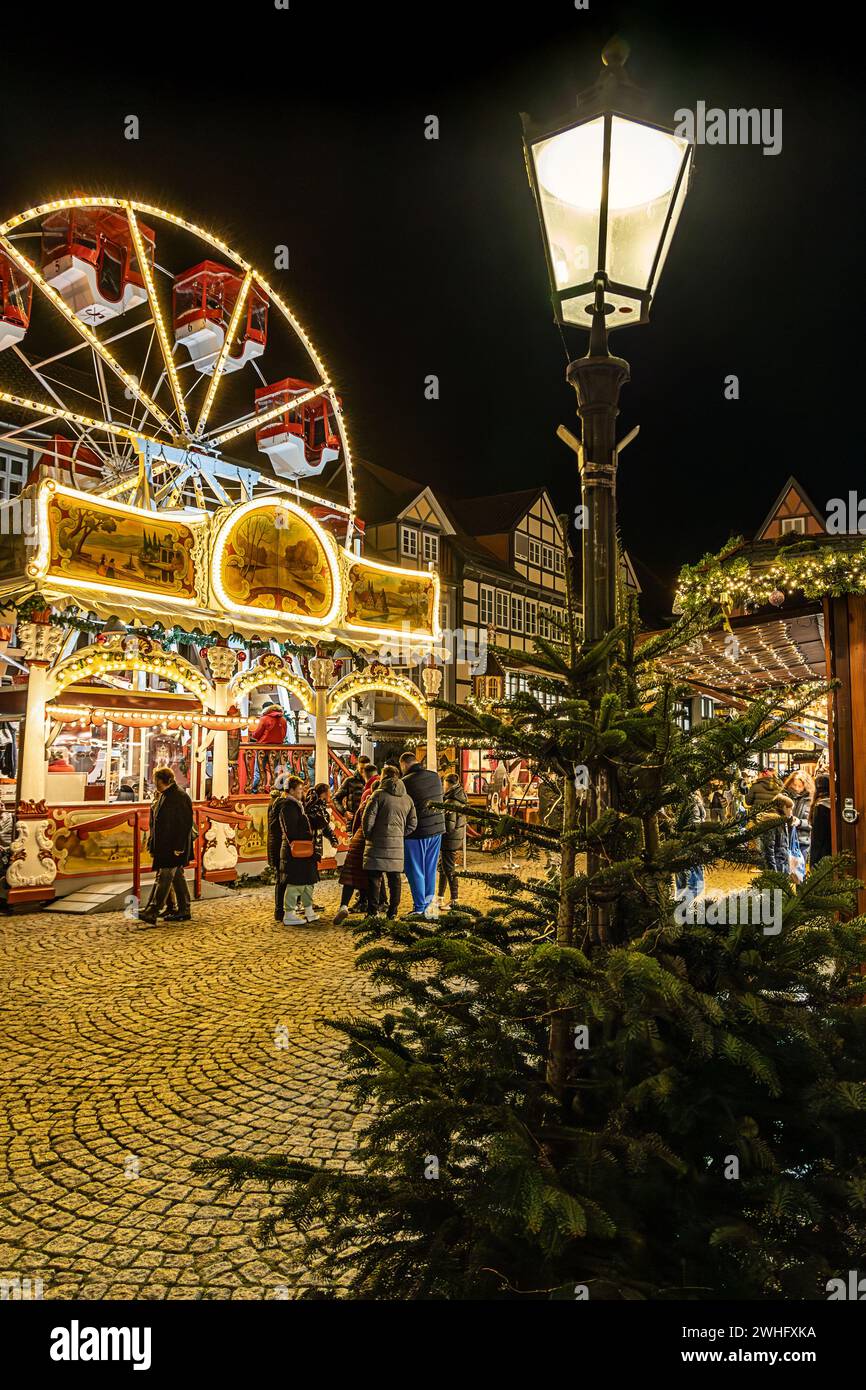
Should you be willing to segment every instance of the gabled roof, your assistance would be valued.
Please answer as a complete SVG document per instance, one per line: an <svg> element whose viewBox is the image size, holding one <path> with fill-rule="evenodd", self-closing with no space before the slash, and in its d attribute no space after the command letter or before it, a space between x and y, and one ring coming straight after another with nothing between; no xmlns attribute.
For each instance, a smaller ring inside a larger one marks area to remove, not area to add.
<svg viewBox="0 0 866 1390"><path fill-rule="evenodd" d="M793 491L801 501L806 512L814 518L823 532L826 528L825 517L811 500L803 487L792 474L787 479L760 528L756 531L754 539L759 540L764 539L769 528L773 522L779 518L779 513L789 495ZM800 515L804 514L788 511L785 516Z"/></svg>
<svg viewBox="0 0 866 1390"><path fill-rule="evenodd" d="M463 527L471 535L492 535L512 532L534 502L547 490L543 487L466 499L456 499L453 503Z"/></svg>

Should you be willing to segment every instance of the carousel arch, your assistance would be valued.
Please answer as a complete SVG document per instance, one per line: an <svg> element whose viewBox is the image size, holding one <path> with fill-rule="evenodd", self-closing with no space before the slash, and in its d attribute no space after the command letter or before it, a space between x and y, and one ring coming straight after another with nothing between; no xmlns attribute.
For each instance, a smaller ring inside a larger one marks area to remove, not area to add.
<svg viewBox="0 0 866 1390"><path fill-rule="evenodd" d="M248 670L236 673L229 685L229 694L232 702L244 696L254 689L269 685L279 685L297 698L304 712L308 714L315 714L315 702L314 693L308 682L302 677L297 675L282 659L275 656L264 656Z"/></svg>
<svg viewBox="0 0 866 1390"><path fill-rule="evenodd" d="M52 698L77 681L108 672L132 670L160 676L181 685L200 699L204 708L213 710L215 706L215 689L202 672L177 653L166 653L155 643L148 642L145 648L143 641L131 649L130 644L138 639L128 639L123 648L110 648L100 645L90 646L72 654L50 669L47 695Z"/></svg>
<svg viewBox="0 0 866 1390"><path fill-rule="evenodd" d="M331 690L328 705L328 713L333 715L350 700L368 694L388 694L411 705L422 718L426 720L430 709L429 703L417 685L406 677L392 672L382 666L381 671L369 669L351 673L337 682Z"/></svg>

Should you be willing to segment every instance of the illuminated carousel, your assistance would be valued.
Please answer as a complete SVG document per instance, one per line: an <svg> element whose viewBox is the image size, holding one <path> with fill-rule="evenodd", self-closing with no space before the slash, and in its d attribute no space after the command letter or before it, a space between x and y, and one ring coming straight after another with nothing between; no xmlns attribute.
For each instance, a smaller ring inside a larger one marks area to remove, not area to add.
<svg viewBox="0 0 866 1390"><path fill-rule="evenodd" d="M435 572L403 569L365 559L341 400L313 343L277 290L223 241L177 215L127 199L74 197L33 208L0 224L0 440L27 451L32 464L21 494L0 505L0 675L0 726L14 733L15 754L1 785L16 825L6 883L11 904L76 894L97 899L99 882L139 887L149 864L144 846L150 772L159 760L172 763L193 798L198 826L196 881L224 880L262 864L268 792L286 770L336 786L348 769L327 738L341 716L362 722L366 699L376 693L412 709L424 725L428 749L436 750L433 699L438 692L439 582ZM296 740L270 747L249 737L261 691L271 691ZM407 649L425 661L421 685L384 663L383 652Z"/></svg>

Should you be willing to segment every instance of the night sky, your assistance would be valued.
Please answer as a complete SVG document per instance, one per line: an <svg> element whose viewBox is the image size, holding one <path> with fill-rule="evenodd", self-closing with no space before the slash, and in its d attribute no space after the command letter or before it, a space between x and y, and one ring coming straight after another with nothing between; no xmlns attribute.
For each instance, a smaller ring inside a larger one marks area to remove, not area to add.
<svg viewBox="0 0 866 1390"><path fill-rule="evenodd" d="M254 0L235 7L165 7L39 5L39 22L17 37L7 24L0 116L0 198L4 215L72 190L129 194L179 211L215 230L274 279L312 332L342 396L355 453L466 496L548 483L563 508L577 501L574 457L554 436L558 423L574 424L574 396L563 377L567 354L552 318L539 229L523 165L519 112L555 114L596 78L602 43L617 31L631 42L630 74L669 113L703 99L710 106L783 108L783 150L774 158L753 147L704 147L648 326L616 333L611 348L632 363L632 384L623 390L622 433L639 423L642 436L622 458L619 495L622 533L629 550L661 575L759 524L789 472L799 476L820 508L863 477L858 401L863 211L861 60L850 15L824 7L804 31L793 8L774 5L761 24L746 6L619 5L593 0L585 13L568 0L537 0L533 5L336 5L292 0L289 12ZM138 143L123 139L123 118L132 112L142 124ZM273 272L273 247L290 246L290 270ZM723 399L727 373L739 375L741 400ZM424 400L424 377L440 377L441 400ZM427 114L440 117L439 142L423 139ZM585 336L574 330L567 346L572 357L585 352Z"/></svg>

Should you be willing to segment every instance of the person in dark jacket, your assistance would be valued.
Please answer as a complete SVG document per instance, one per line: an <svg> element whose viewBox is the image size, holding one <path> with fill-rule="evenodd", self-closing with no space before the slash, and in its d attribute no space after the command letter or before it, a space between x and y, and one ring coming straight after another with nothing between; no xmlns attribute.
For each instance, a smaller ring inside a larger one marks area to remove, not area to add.
<svg viewBox="0 0 866 1390"><path fill-rule="evenodd" d="M317 863L324 857L324 840L327 839L333 848L337 848L337 840L331 822L328 810L329 787L327 783L319 783L313 788L305 792L302 799L305 812L312 828L315 848L315 855Z"/></svg>
<svg viewBox="0 0 866 1390"><path fill-rule="evenodd" d="M300 852L307 846L314 850L313 830L302 803L303 781L294 775L287 781L285 794L279 802L277 815L281 834L280 865L281 876L286 884L283 921L287 925L298 925L318 921L313 904L313 888L319 877L316 857L314 851L307 854Z"/></svg>
<svg viewBox="0 0 866 1390"><path fill-rule="evenodd" d="M279 807L286 794L285 790L281 788L272 792L267 815L267 853L268 863L275 873L275 896L274 921L283 921L285 893L288 884L282 875L281 853L282 843L282 831L279 818Z"/></svg>
<svg viewBox="0 0 866 1390"><path fill-rule="evenodd" d="M385 881L388 886L387 916L392 919L397 916L401 893L401 877L404 867L405 838L417 827L416 808L401 779L399 769L391 764L383 768L378 788L365 803L361 814L364 839L363 865L369 876L369 904L372 915L380 915L385 906Z"/></svg>
<svg viewBox="0 0 866 1390"><path fill-rule="evenodd" d="M361 819L363 809L379 780L378 771L372 763L367 763L360 769L365 785L361 799L351 824L351 837L348 850L338 876L341 887L341 901L334 919L335 925L340 925L349 914L349 905L356 888L358 893L357 910L367 912L369 881L367 873L363 866L363 857L365 844Z"/></svg>
<svg viewBox="0 0 866 1390"><path fill-rule="evenodd" d="M370 763L370 759L363 755L358 760L357 768L344 782L333 798L333 803L346 818L350 824L360 804L361 799L366 786L366 780L363 774L363 768Z"/></svg>
<svg viewBox="0 0 866 1390"><path fill-rule="evenodd" d="M138 920L154 926L173 889L177 905L176 910L166 913L165 921L183 921L191 919L190 900L184 870L192 858L193 846L193 807L189 795L178 786L170 768L162 767L155 770L153 778L157 794L151 808L148 844L156 877L154 891Z"/></svg>
<svg viewBox="0 0 866 1390"><path fill-rule="evenodd" d="M430 804L443 800L442 782L437 772L424 767L410 751L400 756L400 767L405 788L415 805L417 816L417 827L406 839L405 870L412 894L414 913L430 917L435 916L436 872L442 836L445 830L444 813Z"/></svg>
<svg viewBox="0 0 866 1390"><path fill-rule="evenodd" d="M444 813L445 829L441 844L438 891L440 901L443 897L446 883L450 891L452 904L458 899L458 885L456 865L457 852L463 847L466 822L466 817L459 808L467 804L467 797L457 774L449 773L445 779L444 803L448 806Z"/></svg>
<svg viewBox="0 0 866 1390"><path fill-rule="evenodd" d="M815 799L813 803L811 814L810 863L812 868L824 858L832 854L830 779L825 773L815 778Z"/></svg>

